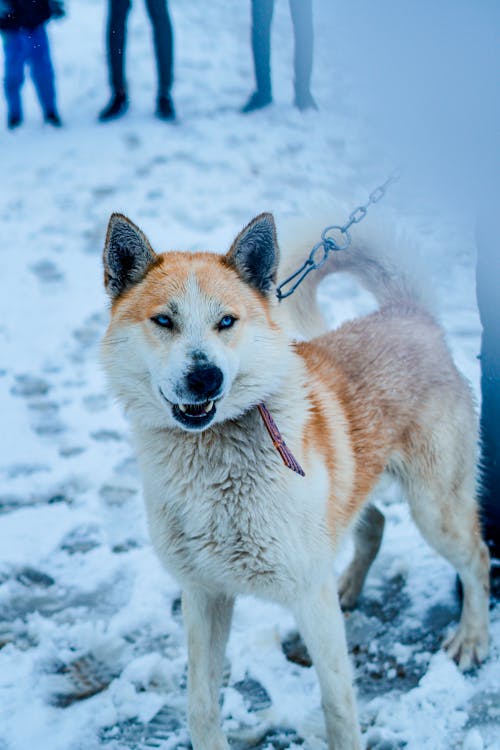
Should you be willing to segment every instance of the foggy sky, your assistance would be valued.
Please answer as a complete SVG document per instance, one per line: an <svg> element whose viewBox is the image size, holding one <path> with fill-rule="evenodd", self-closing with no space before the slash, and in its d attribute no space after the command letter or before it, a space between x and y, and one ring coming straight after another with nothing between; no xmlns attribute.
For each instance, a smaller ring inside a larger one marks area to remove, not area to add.
<svg viewBox="0 0 500 750"><path fill-rule="evenodd" d="M500 147L500 0L333 0L316 0L323 5L320 12L328 14L332 32L332 64L346 71L358 116L366 122L369 136L389 160L412 173L412 177L436 192L437 199L482 204L485 200L495 205L499 215ZM332 75L332 96L335 96L335 75Z"/></svg>

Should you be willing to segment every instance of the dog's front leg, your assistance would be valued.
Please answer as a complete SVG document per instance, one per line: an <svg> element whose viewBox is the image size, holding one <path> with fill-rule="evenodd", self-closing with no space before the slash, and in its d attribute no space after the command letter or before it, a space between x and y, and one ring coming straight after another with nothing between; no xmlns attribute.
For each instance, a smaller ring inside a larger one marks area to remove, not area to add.
<svg viewBox="0 0 500 750"><path fill-rule="evenodd" d="M214 594L198 587L184 591L182 603L188 644L188 714L191 739L194 750L228 750L228 744L220 727L219 694L222 677L225 649L230 627L234 600L222 594Z"/></svg>
<svg viewBox="0 0 500 750"><path fill-rule="evenodd" d="M352 683L352 673L348 655L343 616L339 604L335 583L332 576L332 581L325 581L319 586L312 586L310 590L304 591L294 604L293 609L299 629L311 656L319 678L328 742L328 750L361 750L361 740L355 698Z"/></svg>

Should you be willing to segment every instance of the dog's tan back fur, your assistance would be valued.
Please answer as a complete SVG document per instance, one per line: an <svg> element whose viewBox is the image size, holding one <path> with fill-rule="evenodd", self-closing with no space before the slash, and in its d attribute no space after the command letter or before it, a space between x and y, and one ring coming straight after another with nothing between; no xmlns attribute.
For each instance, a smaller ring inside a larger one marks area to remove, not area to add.
<svg viewBox="0 0 500 750"><path fill-rule="evenodd" d="M336 331L296 345L296 351L304 360L317 394L322 393L324 402L335 399L339 402L348 425L356 469L348 510L350 516L355 516L383 471L391 468L391 458L395 456L410 463L418 445L419 453L427 451L431 461L433 428L442 418L450 403L471 403L467 386L454 368L441 331L429 315L417 308L394 304L362 319L346 323ZM332 453L329 435L337 427L323 418L315 422L315 433L312 444L327 456ZM467 429L473 440L466 440L473 446L477 428L473 410L468 408ZM335 529L338 524L337 514L345 509L338 509L333 492L329 515Z"/></svg>

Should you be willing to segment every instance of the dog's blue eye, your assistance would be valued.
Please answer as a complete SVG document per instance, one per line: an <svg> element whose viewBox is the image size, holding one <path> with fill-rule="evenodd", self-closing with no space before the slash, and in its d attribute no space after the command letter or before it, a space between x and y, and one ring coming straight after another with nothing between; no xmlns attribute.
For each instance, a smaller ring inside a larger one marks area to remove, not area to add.
<svg viewBox="0 0 500 750"><path fill-rule="evenodd" d="M235 324L236 318L230 315L226 315L219 321L218 326L218 330L222 330L230 328Z"/></svg>
<svg viewBox="0 0 500 750"><path fill-rule="evenodd" d="M150 319L159 326L164 328L171 329L173 326L172 320L166 315L160 314Z"/></svg>

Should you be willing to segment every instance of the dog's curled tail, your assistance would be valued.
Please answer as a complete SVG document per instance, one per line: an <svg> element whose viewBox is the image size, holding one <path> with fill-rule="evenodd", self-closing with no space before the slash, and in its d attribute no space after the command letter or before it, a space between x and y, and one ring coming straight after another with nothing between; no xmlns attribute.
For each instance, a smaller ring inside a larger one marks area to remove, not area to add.
<svg viewBox="0 0 500 750"><path fill-rule="evenodd" d="M317 302L317 288L322 280L331 273L346 272L356 277L365 288L374 295L380 307L396 304L421 308L433 315L434 307L423 272L420 252L413 238L392 223L384 223L370 214L365 223L353 225L350 231L352 244L345 250L330 252L327 260L321 268L311 271L290 297L282 301L281 305L289 308L286 312L294 331L307 339L324 333L328 328ZM289 225L285 229L281 243L283 254L283 260L279 269L279 282L283 281L301 265L321 236L321 232L328 223L320 220L309 221L305 223ZM348 215L345 210L330 211L330 224L332 215L341 216Z"/></svg>

